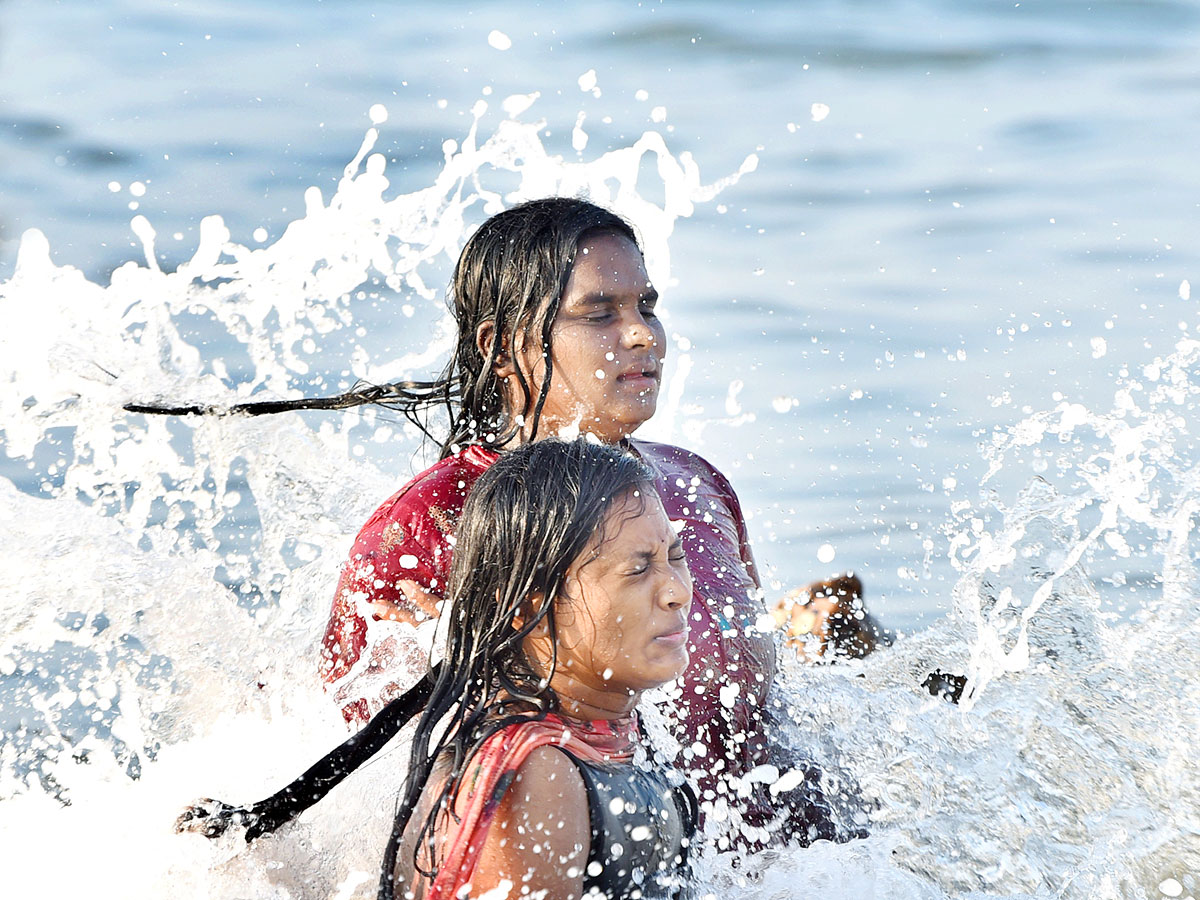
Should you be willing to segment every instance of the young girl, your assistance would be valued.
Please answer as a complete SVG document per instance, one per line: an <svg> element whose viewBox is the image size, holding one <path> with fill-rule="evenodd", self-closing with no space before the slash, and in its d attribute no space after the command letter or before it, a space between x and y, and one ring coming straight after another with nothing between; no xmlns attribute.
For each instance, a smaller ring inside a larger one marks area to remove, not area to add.
<svg viewBox="0 0 1200 900"><path fill-rule="evenodd" d="M685 892L687 847L696 827L696 800L678 772L651 760L638 729L635 709L642 691L678 677L687 666L692 584L680 541L656 494L651 473L627 452L582 441L538 441L507 453L479 478L463 509L449 582L446 654L430 677L413 747L408 776L383 864L379 896L439 900L484 896L578 898L593 889L610 898L670 898ZM230 819L256 826L255 810L213 811L197 805L181 818L181 829L217 834ZM303 778L289 790L312 797Z"/></svg>

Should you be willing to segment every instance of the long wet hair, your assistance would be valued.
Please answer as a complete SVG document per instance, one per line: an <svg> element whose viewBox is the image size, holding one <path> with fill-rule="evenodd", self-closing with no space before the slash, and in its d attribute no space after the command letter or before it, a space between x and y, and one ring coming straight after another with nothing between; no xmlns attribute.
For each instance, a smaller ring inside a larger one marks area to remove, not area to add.
<svg viewBox="0 0 1200 900"><path fill-rule="evenodd" d="M367 725L274 795L244 807L206 798L185 810L176 823L177 830L197 831L213 839L236 825L244 828L247 843L273 831L313 805L379 751L412 719L419 715L408 771L384 859L379 890L380 900L393 900L395 868L400 842L439 759L449 763L449 776L418 835L416 855L423 845L434 870L438 862L434 827L438 810L456 795L471 757L491 735L515 722L543 718L560 707L550 684L557 661L556 646L547 673L538 674L524 654L523 640L541 627L556 635L555 601L562 596L567 571L600 533L610 510L625 497L654 495L654 474L627 451L581 439L569 442L553 439L526 444L506 453L482 474L468 496L459 524L446 597L448 602L446 654L416 685L387 705Z"/></svg>
<svg viewBox="0 0 1200 900"><path fill-rule="evenodd" d="M580 198L552 197L526 202L488 218L467 241L455 266L448 298L457 326L456 346L443 373L432 381L405 381L382 385L361 385L346 393L332 397L240 403L227 408L131 403L123 407L130 412L180 415L234 413L256 415L302 409L339 409L374 403L397 411L441 445L441 459L452 454L460 446L475 442L497 447L508 443L520 427L517 416L530 409L531 438L535 438L552 377L551 329L581 241L603 233L621 236L638 246L638 239L630 224L614 213ZM502 357L512 353L520 338L538 343L547 365L537 398L526 373L517 368L516 376L523 397L521 409L507 410L503 383L493 370ZM444 441L430 433L430 413L443 409L450 425ZM476 341L479 327L494 322L493 340L483 355Z"/></svg>
<svg viewBox="0 0 1200 900"><path fill-rule="evenodd" d="M418 835L417 850L423 847L432 869L421 873L428 877L438 866L435 821L444 804L452 804L473 755L490 736L514 722L541 718L558 709L559 700L549 686L557 658L553 656L548 673L537 674L524 653L523 640L543 626L555 635L555 600L561 596L568 569L587 550L617 502L635 492L653 495L653 476L642 463L624 451L579 440L568 442L553 440L531 443L504 455L481 476L470 493L459 524L447 595L450 604L446 652L417 726L407 778L384 859L379 896L385 900L393 898L393 879L400 842L439 758L448 764L449 775Z"/></svg>
<svg viewBox="0 0 1200 900"><path fill-rule="evenodd" d="M450 296L458 328L456 347L440 382L457 387L447 395L446 407L450 418L449 437L442 443L442 458L450 454L455 446L475 441L501 446L508 442L517 430L516 414L532 408L531 426L534 439L552 377L551 328L582 240L603 233L619 235L639 244L631 226L616 214L581 199L547 198L519 205L487 219L466 244L455 268ZM518 335L537 339L547 367L536 402L526 374L516 367L516 375L523 397L521 410L506 410L503 385L493 369L503 355L513 353ZM475 339L479 327L488 322L494 323L493 339L485 357L481 355Z"/></svg>

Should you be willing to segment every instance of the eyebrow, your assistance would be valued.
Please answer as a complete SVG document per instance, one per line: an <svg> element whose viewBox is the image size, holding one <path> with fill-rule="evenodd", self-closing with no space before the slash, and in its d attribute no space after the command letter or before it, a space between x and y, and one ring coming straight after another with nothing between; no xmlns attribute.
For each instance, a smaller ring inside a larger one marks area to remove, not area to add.
<svg viewBox="0 0 1200 900"><path fill-rule="evenodd" d="M616 302L617 298L612 295L601 292L595 292L579 298L576 302L579 305L589 305L593 306L597 305L610 304ZM638 295L638 302L657 301L660 295L655 288L650 288Z"/></svg>
<svg viewBox="0 0 1200 900"><path fill-rule="evenodd" d="M634 560L647 563L653 560L656 551L643 549L633 553L631 557ZM681 539L677 536L668 546L667 550L668 554L678 550L682 552L683 548Z"/></svg>

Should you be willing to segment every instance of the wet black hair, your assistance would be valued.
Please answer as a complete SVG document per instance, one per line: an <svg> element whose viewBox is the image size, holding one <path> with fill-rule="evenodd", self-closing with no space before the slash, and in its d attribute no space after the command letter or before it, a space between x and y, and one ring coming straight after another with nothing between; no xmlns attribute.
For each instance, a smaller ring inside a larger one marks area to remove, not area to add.
<svg viewBox="0 0 1200 900"><path fill-rule="evenodd" d="M379 898L391 900L400 843L438 760L446 762L450 773L415 841L435 869L438 861L434 829L436 812L456 795L472 756L491 735L517 721L540 718L558 709L559 701L549 685L556 659L545 674L536 672L524 654L523 640L543 625L555 634L555 602L561 595L568 568L590 547L616 503L638 491L643 498L654 496L654 475L637 458L619 448L596 444L582 438L571 442L552 439L529 443L504 454L482 474L468 495L459 524L446 597L449 604L445 656L417 685L385 707L370 723L275 795L244 808L206 799L185 811L177 822L177 830L195 830L214 838L233 824L245 826L247 842L275 829L324 797L332 788L381 749L409 721L420 713L406 779L382 865Z"/></svg>
<svg viewBox="0 0 1200 900"><path fill-rule="evenodd" d="M451 296L458 332L456 347L442 379L447 384L457 379L457 403L447 401L451 432L442 445L442 457L450 454L455 446L474 441L503 446L518 430L515 415L533 406L531 428L534 439L552 376L551 329L580 244L585 238L599 234L617 234L639 245L631 226L615 214L587 201L570 198L548 198L525 203L491 217L476 231L462 251L453 276ZM536 336L547 365L539 394L534 402L527 375L517 367L517 379L523 395L523 410L506 410L503 386L493 369L503 355L510 354L516 335ZM477 329L486 323L494 323L493 339L485 357L480 354L476 339Z"/></svg>
<svg viewBox="0 0 1200 900"><path fill-rule="evenodd" d="M558 709L558 699L549 685L556 662L552 657L548 673L536 673L524 653L523 640L543 626L555 634L555 600L560 597L569 566L587 550L616 502L638 490L643 497L654 495L653 476L641 462L626 452L580 439L572 442L548 440L525 445L501 457L479 478L468 497L458 529L447 594L451 601L445 658L416 731L408 775L383 863L379 897L390 900L399 844L438 759L447 760L450 773L417 837L436 871L438 860L434 828L437 811L454 800L472 756L491 735L516 721L541 717Z"/></svg>
<svg viewBox="0 0 1200 900"><path fill-rule="evenodd" d="M441 445L442 459L462 445L475 442L491 446L505 446L519 429L517 416L531 409L531 438L535 438L552 376L551 329L581 241L590 236L613 233L640 246L632 226L615 213L580 198L554 197L528 201L490 217L478 228L464 246L454 270L448 298L458 327L454 351L443 373L432 381L405 381L382 385L358 385L352 391L332 397L240 403L226 408L133 403L124 406L128 412L182 415L235 413L257 415L303 409L340 409L373 403L396 410ZM536 399L527 375L517 367L517 378L523 397L523 409L507 410L503 385L494 370L500 358L510 353L517 336L538 341L547 367ZM430 413L440 408L446 412L449 428L444 440L436 437L430 431ZM493 322L493 339L483 355L476 340L480 326Z"/></svg>

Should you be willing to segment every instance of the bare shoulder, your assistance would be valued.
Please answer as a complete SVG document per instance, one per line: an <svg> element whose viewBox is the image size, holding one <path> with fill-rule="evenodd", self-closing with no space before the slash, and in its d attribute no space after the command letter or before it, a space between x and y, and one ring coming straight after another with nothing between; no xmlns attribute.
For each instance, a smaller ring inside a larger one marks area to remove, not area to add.
<svg viewBox="0 0 1200 900"><path fill-rule="evenodd" d="M587 837L590 821L588 813L586 787L576 764L560 749L550 746L542 746L532 751L517 770L513 782L501 802L497 823L503 817L540 830L543 823L554 827L549 830L556 832L565 832L573 836L581 829Z"/></svg>
<svg viewBox="0 0 1200 900"><path fill-rule="evenodd" d="M506 881L532 896L543 890L545 897L570 898L581 896L583 873L590 848L590 822L585 784L577 767L563 751L546 745L531 752L517 771L513 782L501 801L483 848L474 881L477 891L500 886Z"/></svg>
<svg viewBox="0 0 1200 900"><path fill-rule="evenodd" d="M542 746L531 752L517 772L517 781L540 782L550 787L578 793L578 798L586 802L585 784L577 766L564 751L554 746Z"/></svg>

